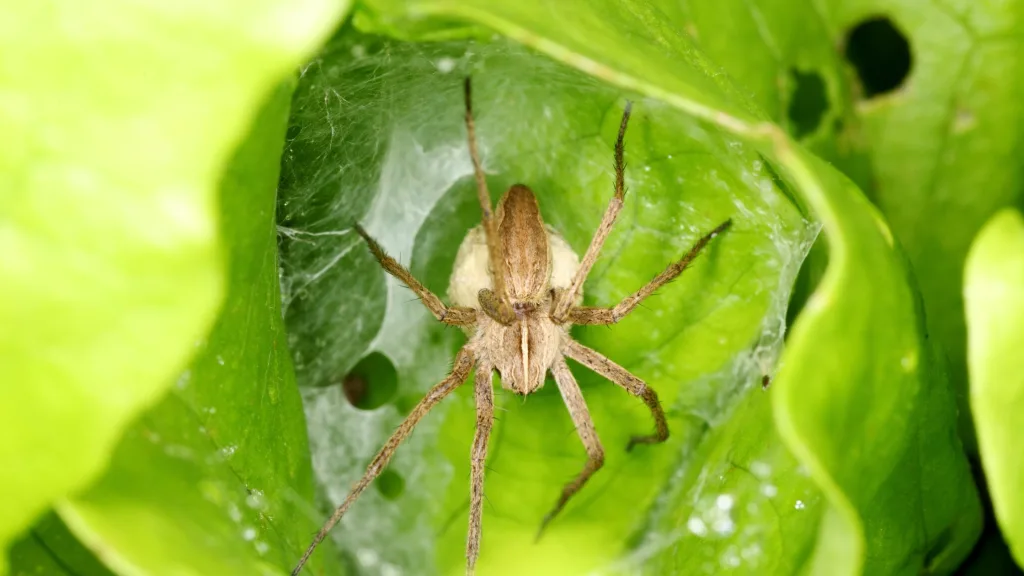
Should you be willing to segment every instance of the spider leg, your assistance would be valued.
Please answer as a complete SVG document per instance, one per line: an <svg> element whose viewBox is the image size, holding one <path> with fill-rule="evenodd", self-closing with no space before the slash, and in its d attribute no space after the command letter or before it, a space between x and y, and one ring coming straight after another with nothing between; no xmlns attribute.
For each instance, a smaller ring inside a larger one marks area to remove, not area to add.
<svg viewBox="0 0 1024 576"><path fill-rule="evenodd" d="M482 528L482 517L484 493L485 467L488 440L491 432L494 416L494 396L492 378L493 367L482 362L477 368L475 379L475 398L477 414L476 430L471 453L471 490L469 514L469 524L466 553L467 563L466 571L468 576L473 575L479 551Z"/></svg>
<svg viewBox="0 0 1024 576"><path fill-rule="evenodd" d="M582 306L570 308L568 315L569 321L574 324L580 324L599 325L616 323L631 312L644 300L662 286L682 274L714 237L723 232L731 226L730 218L699 239L684 257L670 265L666 269L644 286L612 308Z"/></svg>
<svg viewBox="0 0 1024 576"><path fill-rule="evenodd" d="M560 392L573 420L578 434L587 452L588 459L583 469L576 478L565 485L559 498L552 510L545 516L535 538L539 539L548 524L564 507L571 498L581 489L591 476L604 465L604 451L596 432L594 425L584 399L577 383L564 359L560 356L553 365L551 370Z"/></svg>
<svg viewBox="0 0 1024 576"><path fill-rule="evenodd" d="M396 260L387 254L384 249L357 223L354 227L356 231L366 242L370 250L384 270L413 290L424 304L438 320L450 325L463 326L472 324L476 322L476 313L474 308L454 306L450 307L445 305L440 299L417 280L411 272L404 267Z"/></svg>
<svg viewBox="0 0 1024 576"><path fill-rule="evenodd" d="M664 442L669 437L669 431L665 415L655 391L634 375L598 352L571 339L563 351L566 356L587 367L625 389L631 394L642 399L649 408L655 421L656 433L651 435L633 436L627 446L627 451L631 450L636 444L652 444Z"/></svg>
<svg viewBox="0 0 1024 576"><path fill-rule="evenodd" d="M298 575L316 548L342 517L349 507L386 466L402 441L408 436L415 426L434 406L465 381L474 364L475 356L474 352L467 344L456 355L452 372L443 380L432 388L428 393L416 406L387 441L370 464L362 478L355 484L347 497L318 532L292 572L292 576Z"/></svg>
<svg viewBox="0 0 1024 576"><path fill-rule="evenodd" d="M486 178L478 154L472 108L472 97L471 80L468 76L464 81L465 122L467 129L469 151L472 160L482 214L482 221L488 249L488 256L492 266L492 274L496 299L495 313L491 316L499 322L508 326L515 318L515 314L509 302L504 267L496 264L505 262L502 246L499 240L497 224L486 182Z"/></svg>
<svg viewBox="0 0 1024 576"><path fill-rule="evenodd" d="M615 146L615 192L589 245L569 287L565 291L560 293L559 298L553 303L551 317L554 322L561 324L568 320L569 311L600 252L603 245L612 228L623 205L625 192L624 177L625 164L624 159L624 138L631 112L632 103L627 101L623 114Z"/></svg>

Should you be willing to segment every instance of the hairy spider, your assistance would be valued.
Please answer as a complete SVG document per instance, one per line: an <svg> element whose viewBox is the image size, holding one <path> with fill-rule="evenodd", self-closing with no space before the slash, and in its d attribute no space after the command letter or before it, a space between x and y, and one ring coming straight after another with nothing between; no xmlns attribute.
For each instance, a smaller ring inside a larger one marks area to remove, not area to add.
<svg viewBox="0 0 1024 576"><path fill-rule="evenodd" d="M398 446L429 411L466 380L475 366L476 431L471 451L471 491L467 545L467 574L472 574L479 551L487 444L492 427L494 406L492 375L497 370L504 388L525 396L543 386L546 372L551 371L589 458L580 473L564 487L552 510L544 517L537 536L604 463L604 451L577 383L565 360L569 357L625 389L648 405L655 422L655 434L633 436L626 447L664 442L670 433L656 392L615 362L572 339L568 331L572 324L601 325L617 323L657 289L681 274L716 235L730 227L728 219L699 239L688 253L630 296L611 308L581 306L583 285L624 202L624 139L632 104L626 103L615 145L615 192L581 262L560 234L544 224L534 193L524 185L514 185L504 194L494 213L477 150L471 102L470 78L465 79L465 120L483 222L468 233L458 251L449 289L450 307L426 288L357 224L355 228L383 268L415 292L434 316L445 324L463 327L470 338L457 354L450 374L428 392L383 446L364 474L315 537L291 575L297 576L314 550L349 507L387 465Z"/></svg>

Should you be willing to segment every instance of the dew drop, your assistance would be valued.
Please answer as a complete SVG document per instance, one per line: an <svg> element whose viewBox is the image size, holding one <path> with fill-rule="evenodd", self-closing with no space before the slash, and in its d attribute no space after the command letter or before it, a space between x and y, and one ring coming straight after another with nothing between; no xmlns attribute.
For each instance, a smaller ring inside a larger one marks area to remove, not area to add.
<svg viewBox="0 0 1024 576"><path fill-rule="evenodd" d="M255 489L246 497L246 504L251 508L261 510L266 507L266 502L264 494L261 490Z"/></svg>
<svg viewBox="0 0 1024 576"><path fill-rule="evenodd" d="M456 64L455 60L448 57L444 57L439 59L435 62L435 66L440 73L444 74L448 74L455 68Z"/></svg>
<svg viewBox="0 0 1024 576"><path fill-rule="evenodd" d="M720 536L729 536L735 531L735 524L732 519L727 516L725 516L715 520L712 525L712 528L715 533Z"/></svg>
<svg viewBox="0 0 1024 576"><path fill-rule="evenodd" d="M687 521L687 529L693 534L699 537L706 536L708 532L707 527L703 520L694 516Z"/></svg>

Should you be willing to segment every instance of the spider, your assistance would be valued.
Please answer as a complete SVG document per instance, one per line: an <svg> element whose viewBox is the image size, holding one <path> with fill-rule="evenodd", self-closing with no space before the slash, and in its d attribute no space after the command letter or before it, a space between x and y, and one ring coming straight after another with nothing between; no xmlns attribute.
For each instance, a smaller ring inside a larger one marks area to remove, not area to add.
<svg viewBox="0 0 1024 576"><path fill-rule="evenodd" d="M484 490L484 468L494 409L493 372L498 371L504 388L522 396L542 387L547 371L551 372L588 456L579 475L565 485L552 509L543 519L537 536L604 463L604 451L579 387L566 362L567 357L600 374L643 401L651 411L655 425L654 434L633 436L626 447L665 442L670 432L656 392L636 376L598 352L570 338L570 325L607 325L619 322L657 289L681 274L713 239L732 225L729 218L699 239L687 253L644 286L613 307L581 306L583 285L624 203L624 138L631 112L631 101L626 103L614 148L615 192L581 262L559 233L544 224L534 192L522 184L513 185L500 200L494 212L476 146L470 78L464 84L466 129L482 215L482 223L468 232L458 251L449 289L450 306L442 302L359 226L354 226L382 267L415 292L436 319L446 324L464 328L469 341L457 352L450 374L428 392L382 447L364 474L315 537L291 574L297 576L314 550L364 490L388 464L396 449L430 410L466 381L475 367L474 387L477 418L471 457L469 524L466 552L468 575L473 573L479 551Z"/></svg>

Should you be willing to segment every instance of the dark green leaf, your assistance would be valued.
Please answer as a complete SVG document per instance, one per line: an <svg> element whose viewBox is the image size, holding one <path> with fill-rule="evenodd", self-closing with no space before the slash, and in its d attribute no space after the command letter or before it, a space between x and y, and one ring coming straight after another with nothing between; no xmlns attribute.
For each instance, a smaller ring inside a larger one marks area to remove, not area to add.
<svg viewBox="0 0 1024 576"><path fill-rule="evenodd" d="M67 528L56 514L48 512L36 524L11 546L9 555L12 575L17 576L41 575L54 576L112 576L111 572L69 532Z"/></svg>

